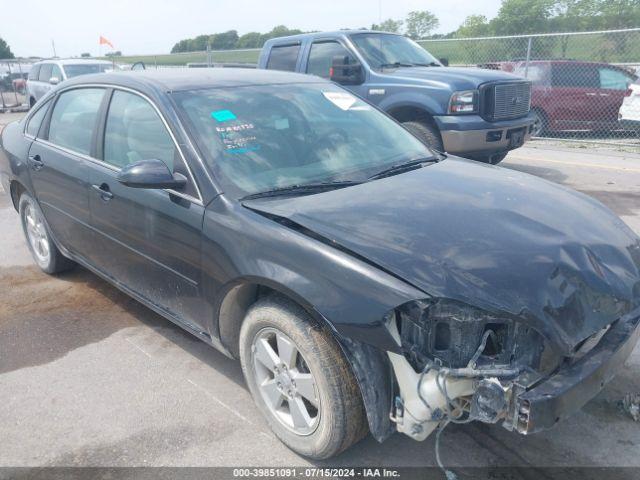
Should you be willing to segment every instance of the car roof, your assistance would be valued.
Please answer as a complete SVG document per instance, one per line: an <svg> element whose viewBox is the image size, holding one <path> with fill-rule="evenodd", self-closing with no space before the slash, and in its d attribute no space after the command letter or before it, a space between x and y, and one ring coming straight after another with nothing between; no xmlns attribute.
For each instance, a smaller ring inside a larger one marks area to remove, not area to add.
<svg viewBox="0 0 640 480"><path fill-rule="evenodd" d="M367 33L382 34L401 35L396 33L363 29L356 29L352 30L343 30L323 32L313 32L274 38L265 42L265 46L273 44L278 44L290 42L300 42L307 39L312 39L330 37L340 37L349 36L354 34Z"/></svg>
<svg viewBox="0 0 640 480"><path fill-rule="evenodd" d="M258 69L236 68L201 68L195 69L178 68L174 69L146 70L93 74L78 76L64 82L64 87L86 84L110 84L116 86L135 88L149 88L167 92L211 88L234 87L254 85L317 83L331 83L326 80L313 76L289 72Z"/></svg>
<svg viewBox="0 0 640 480"><path fill-rule="evenodd" d="M34 64L35 65L45 64L50 63L50 64L67 65L79 65L86 64L93 65L97 64L99 65L106 64L110 64L113 62L106 60L93 59L79 58L74 58L70 59L54 59L42 60Z"/></svg>

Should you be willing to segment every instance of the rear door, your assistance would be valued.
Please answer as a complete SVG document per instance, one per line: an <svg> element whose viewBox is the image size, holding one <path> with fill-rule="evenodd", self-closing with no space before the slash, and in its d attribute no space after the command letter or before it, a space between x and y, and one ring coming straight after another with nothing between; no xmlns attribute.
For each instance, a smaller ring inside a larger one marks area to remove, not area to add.
<svg viewBox="0 0 640 480"><path fill-rule="evenodd" d="M135 92L116 89L112 93L101 131L99 160L89 165L91 224L96 233L95 244L91 254L91 262L116 281L198 331L206 331L206 319L200 315L203 304L200 293L201 234L204 210L196 183L171 133L158 110L149 99ZM138 160L158 159L165 162L170 169L188 177L188 186L179 192L155 189L132 188L120 184L116 178L121 168Z"/></svg>
<svg viewBox="0 0 640 480"><path fill-rule="evenodd" d="M53 68L53 64L49 63L45 63L41 65L38 77L37 82L35 82L35 89L34 91L36 100L38 100L44 96L51 88L50 80Z"/></svg>
<svg viewBox="0 0 640 480"><path fill-rule="evenodd" d="M105 92L104 88L78 88L62 92L49 102L55 102L52 109L47 112L47 118L37 134L38 138L31 145L28 159L32 183L36 196L54 236L62 245L73 253L85 257L90 250L92 234L89 228L88 177L87 161L91 157L93 148L93 138L98 119L98 114ZM27 134L32 124L28 123ZM30 134L36 133L33 129Z"/></svg>

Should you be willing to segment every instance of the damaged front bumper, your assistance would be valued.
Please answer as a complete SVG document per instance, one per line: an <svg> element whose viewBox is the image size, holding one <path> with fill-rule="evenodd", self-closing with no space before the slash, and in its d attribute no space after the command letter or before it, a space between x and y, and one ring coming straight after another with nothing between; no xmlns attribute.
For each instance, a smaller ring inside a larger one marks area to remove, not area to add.
<svg viewBox="0 0 640 480"><path fill-rule="evenodd" d="M468 368L446 368L439 362L432 362L420 373L403 354L388 352L398 387L398 393L391 418L398 431L418 440L423 440L445 421L481 421L487 423L501 423L504 427L522 434L534 433L552 427L560 420L576 412L603 389L606 383L612 379L630 355L640 337L640 307L609 325L581 355L564 358L555 369L545 374L536 373L530 369L510 370L505 367L476 367L473 361ZM400 341L400 333L391 323L391 334Z"/></svg>
<svg viewBox="0 0 640 480"><path fill-rule="evenodd" d="M513 429L522 434L530 434L553 427L560 420L576 412L603 389L606 383L612 379L630 355L640 337L640 309L636 309L614 323L595 346L581 358L573 363L559 368L556 373L529 389L517 393L517 384L515 387L510 418L505 423L505 427Z"/></svg>

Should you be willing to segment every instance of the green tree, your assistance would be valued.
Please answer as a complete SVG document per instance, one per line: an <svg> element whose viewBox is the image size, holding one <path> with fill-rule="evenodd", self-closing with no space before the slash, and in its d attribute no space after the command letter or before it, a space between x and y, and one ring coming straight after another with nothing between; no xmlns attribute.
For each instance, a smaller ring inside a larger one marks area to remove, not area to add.
<svg viewBox="0 0 640 480"><path fill-rule="evenodd" d="M212 49L217 50L224 50L236 48L236 45L239 38L238 34L236 30L229 30L229 31L221 33L214 34L209 37L209 44ZM206 44L205 47L206 50Z"/></svg>
<svg viewBox="0 0 640 480"><path fill-rule="evenodd" d="M492 34L491 27L485 15L468 15L462 25L456 30L455 35L457 37L475 37L488 36Z"/></svg>
<svg viewBox="0 0 640 480"><path fill-rule="evenodd" d="M390 18L384 21L379 24L374 24L371 26L371 30L375 30L396 33L400 33L404 22L401 20L394 20Z"/></svg>
<svg viewBox="0 0 640 480"><path fill-rule="evenodd" d="M8 44L1 38L0 39L0 59L11 59L15 58Z"/></svg>
<svg viewBox="0 0 640 480"><path fill-rule="evenodd" d="M532 33L543 33L549 31L551 24L550 20L556 12L558 0L503 0L497 16L490 23L494 32L499 35L523 34Z"/></svg>
<svg viewBox="0 0 640 480"><path fill-rule="evenodd" d="M431 34L432 31L439 27L439 20L433 13L426 11L412 11L408 13L405 23L406 27L406 32L409 37L413 39L418 39L423 38Z"/></svg>
<svg viewBox="0 0 640 480"><path fill-rule="evenodd" d="M241 36L240 36L237 42L237 48L257 48L262 46L262 34L258 32L249 32Z"/></svg>

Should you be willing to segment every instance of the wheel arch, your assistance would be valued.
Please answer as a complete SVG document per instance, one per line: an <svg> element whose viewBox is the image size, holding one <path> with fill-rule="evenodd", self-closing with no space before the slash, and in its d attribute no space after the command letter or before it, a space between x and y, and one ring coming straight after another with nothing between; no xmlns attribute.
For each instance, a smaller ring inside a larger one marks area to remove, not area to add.
<svg viewBox="0 0 640 480"><path fill-rule="evenodd" d="M393 373L386 354L372 346L354 341L339 334L330 321L318 312L310 303L285 286L264 278L247 277L233 282L224 288L217 311L217 332L223 346L237 359L239 352L239 336L241 327L248 309L258 300L264 296L276 294L299 306L310 316L316 327L324 329L329 332L340 347L357 381L365 408L370 431L376 440L381 442L390 436L395 430L389 416L393 399Z"/></svg>
<svg viewBox="0 0 640 480"><path fill-rule="evenodd" d="M437 125L432 115L424 106L412 104L401 104L392 106L386 109L387 113L396 120L401 123L409 121L416 121L429 123L437 128Z"/></svg>
<svg viewBox="0 0 640 480"><path fill-rule="evenodd" d="M21 195L26 191L28 191L26 187L18 180L10 180L10 196L12 200L13 205L16 211L19 211L19 203Z"/></svg>

